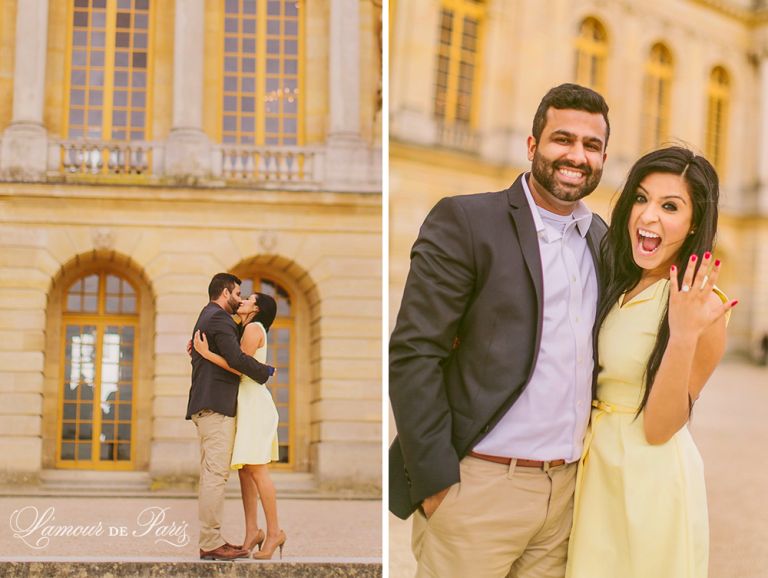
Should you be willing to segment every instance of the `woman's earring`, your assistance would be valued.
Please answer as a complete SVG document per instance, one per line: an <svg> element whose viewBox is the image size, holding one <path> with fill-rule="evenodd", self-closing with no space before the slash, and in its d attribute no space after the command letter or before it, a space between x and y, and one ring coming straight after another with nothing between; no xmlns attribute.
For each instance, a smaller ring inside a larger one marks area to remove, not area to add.
<svg viewBox="0 0 768 578"><path fill-rule="evenodd" d="M695 234L695 229L692 229L689 233L689 235L691 235Z"/></svg>

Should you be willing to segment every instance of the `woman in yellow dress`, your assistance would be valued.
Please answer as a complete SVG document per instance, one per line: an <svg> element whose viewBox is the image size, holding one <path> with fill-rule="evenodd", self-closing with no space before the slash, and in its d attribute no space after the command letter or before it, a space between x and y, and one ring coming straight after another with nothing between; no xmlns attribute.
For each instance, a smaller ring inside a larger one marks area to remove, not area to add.
<svg viewBox="0 0 768 578"><path fill-rule="evenodd" d="M276 492L268 470L269 461L279 461L277 430L279 419L278 413L270 392L264 384L260 384L230 368L225 359L209 350L205 335L195 335L194 346L200 355L223 368L241 376L238 394L236 420L236 432L232 455L231 467L238 470L246 525L246 534L242 548L252 551L258 546L259 551L252 554L254 559L270 559L275 549L280 548L280 558L287 535L279 527L277 515ZM255 293L241 303L237 311L242 326L241 349L261 362L266 364L267 354L267 333L276 316L276 302L271 296L261 293ZM258 500L260 500L265 513L267 533L257 527Z"/></svg>
<svg viewBox="0 0 768 578"><path fill-rule="evenodd" d="M718 176L709 161L681 147L671 147L646 154L633 166L612 214L611 225L602 245L602 293L596 323L599 328L597 345L599 370L594 405L578 475L567 571L567 578L706 578L708 559L708 518L702 459L686 426L694 403L725 350L727 312L735 305L714 286L722 264L711 255L717 226Z"/></svg>

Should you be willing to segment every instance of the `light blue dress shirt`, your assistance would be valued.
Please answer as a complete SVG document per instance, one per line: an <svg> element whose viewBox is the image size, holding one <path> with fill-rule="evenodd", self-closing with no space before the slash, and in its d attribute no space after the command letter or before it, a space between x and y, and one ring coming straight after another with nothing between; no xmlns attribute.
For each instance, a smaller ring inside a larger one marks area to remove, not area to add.
<svg viewBox="0 0 768 578"><path fill-rule="evenodd" d="M571 462L579 459L591 409L593 358L592 331L595 318L598 294L595 267L586 240L592 217L591 211L579 200L572 214L567 216L556 215L536 205L529 191L527 174L522 182L538 236L542 264L544 300L541 343L535 369L528 385L515 403L483 440L474 447L475 452L496 456L547 461L562 459Z"/></svg>

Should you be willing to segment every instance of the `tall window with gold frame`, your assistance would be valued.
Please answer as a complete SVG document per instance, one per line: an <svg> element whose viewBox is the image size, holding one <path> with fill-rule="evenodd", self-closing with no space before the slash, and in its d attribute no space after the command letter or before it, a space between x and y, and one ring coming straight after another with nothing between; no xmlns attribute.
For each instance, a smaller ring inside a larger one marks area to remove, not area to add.
<svg viewBox="0 0 768 578"><path fill-rule="evenodd" d="M139 307L137 291L131 283L109 270L86 274L69 286L65 292L62 331L62 346L56 463L59 468L124 470L133 468L135 452L135 408L137 373L136 351Z"/></svg>
<svg viewBox="0 0 768 578"><path fill-rule="evenodd" d="M708 94L708 102L705 149L707 157L718 171L720 178L724 173L727 141L728 120L730 100L730 78L728 72L721 66L717 66L712 69L709 77Z"/></svg>
<svg viewBox="0 0 768 578"><path fill-rule="evenodd" d="M671 90L674 73L674 64L671 52L663 43L657 43L652 46L645 68L644 92L642 126L642 147L644 151L650 150L658 147L669 137L669 125L671 101Z"/></svg>
<svg viewBox="0 0 768 578"><path fill-rule="evenodd" d="M65 137L72 139L82 138L102 141L145 141L151 138L150 110L151 96L150 86L152 16L150 0L70 0L68 45L67 54L68 77L66 97Z"/></svg>
<svg viewBox="0 0 768 578"><path fill-rule="evenodd" d="M294 364L295 352L295 304L288 290L276 280L267 275L242 276L241 293L244 299L256 291L272 296L277 303L277 315L267 337L267 363L277 369L277 375L269 381L267 385L272 395L279 414L278 436L279 450L279 464L288 468L295 466L295 410L294 406L295 392L295 376L296 372Z"/></svg>
<svg viewBox="0 0 768 578"><path fill-rule="evenodd" d="M578 35L575 42L576 51L575 72L575 82L602 93L605 89L607 59L609 50L607 33L600 21L593 17L587 17L581 22Z"/></svg>
<svg viewBox="0 0 768 578"><path fill-rule="evenodd" d="M221 142L239 145L303 145L302 85L303 67L303 0L225 0L224 21L223 82L222 93Z"/></svg>
<svg viewBox="0 0 768 578"><path fill-rule="evenodd" d="M445 124L462 124L469 127L475 124L475 108L474 103L479 75L482 24L485 12L484 0L442 0L441 5L436 67L437 65L434 99L434 117Z"/></svg>

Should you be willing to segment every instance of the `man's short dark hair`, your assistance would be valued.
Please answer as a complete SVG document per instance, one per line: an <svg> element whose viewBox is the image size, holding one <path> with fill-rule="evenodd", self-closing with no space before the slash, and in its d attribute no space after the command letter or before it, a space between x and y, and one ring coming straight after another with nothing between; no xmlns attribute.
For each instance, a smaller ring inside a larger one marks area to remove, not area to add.
<svg viewBox="0 0 768 578"><path fill-rule="evenodd" d="M548 108L554 108L560 110L569 109L602 114L606 124L606 136L604 149L607 148L610 126L608 115L609 108L603 97L593 90L583 86L571 83L566 83L550 89L541 101L533 119L532 134L538 143L546 123Z"/></svg>
<svg viewBox="0 0 768 578"><path fill-rule="evenodd" d="M208 290L209 297L211 301L218 299L225 288L232 292L236 285L241 285L242 281L234 275L229 273L217 273L212 279L209 285Z"/></svg>

